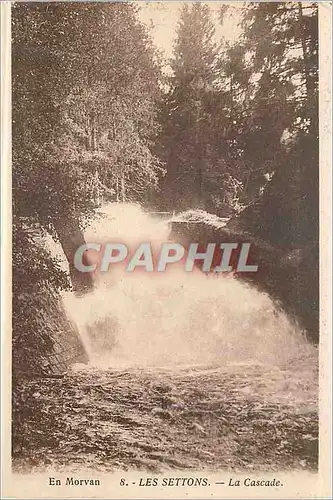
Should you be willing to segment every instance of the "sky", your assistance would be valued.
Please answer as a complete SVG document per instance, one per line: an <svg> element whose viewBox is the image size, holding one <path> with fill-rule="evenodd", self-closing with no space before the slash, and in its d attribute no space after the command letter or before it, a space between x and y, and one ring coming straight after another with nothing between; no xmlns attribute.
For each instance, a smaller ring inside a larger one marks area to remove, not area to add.
<svg viewBox="0 0 333 500"><path fill-rule="evenodd" d="M168 1L162 2L138 2L141 9L139 16L142 22L150 26L152 21L154 26L150 31L156 46L163 51L166 57L169 58L172 56L173 44L176 34L177 23L179 18L182 2ZM218 15L222 2L204 2L212 9L212 15L216 30L216 40L220 40L223 36L228 41L236 40L239 36L241 31L237 24L239 20L239 11L242 7L242 4L232 4L233 9L233 13L227 17L222 28L218 19Z"/></svg>

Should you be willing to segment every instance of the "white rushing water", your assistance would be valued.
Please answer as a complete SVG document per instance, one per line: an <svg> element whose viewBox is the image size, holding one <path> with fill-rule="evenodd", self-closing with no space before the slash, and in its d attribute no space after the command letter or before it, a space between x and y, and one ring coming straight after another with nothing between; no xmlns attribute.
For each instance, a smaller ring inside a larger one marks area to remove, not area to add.
<svg viewBox="0 0 333 500"><path fill-rule="evenodd" d="M97 274L95 291L81 297L67 291L63 298L68 314L76 323L90 358L89 364L71 366L61 380L47 379L28 381L26 399L31 417L28 422L19 418L14 443L16 454L15 467L25 471L27 467L61 467L82 472L82 466L107 472L117 470L146 470L152 473L175 470L218 470L279 471L290 468L315 470L317 466L318 438L318 416L317 349L308 343L299 329L289 321L286 315L277 309L267 295L224 274L206 275L198 270L186 273L181 265L172 265L167 272L125 272L120 264L103 274ZM94 219L85 234L86 242L126 242L132 249L142 242L151 242L155 250L171 236L168 223L157 215L145 214L139 206L120 204L103 207L104 217ZM54 439L45 441L45 429L52 429ZM24 436L35 436L32 442Z"/></svg>
<svg viewBox="0 0 333 500"><path fill-rule="evenodd" d="M90 357L91 365L104 367L138 366L142 367L186 365L221 366L238 363L266 365L283 369L293 366L293 370L299 370L299 366L307 365L307 370L315 367L316 349L307 342L299 329L291 323L285 314L275 308L271 299L265 294L226 275L206 275L197 270L187 274L181 266L172 265L166 273L149 273L144 271L129 273L122 270L119 266L96 276L96 290L79 299L68 293L64 299L67 310L78 326ZM94 221L86 231L85 236L87 242L100 242L117 241L135 247L140 243L151 242L153 246L167 241L170 229L166 221L143 212L139 206L126 204L110 204L103 209L104 217Z"/></svg>

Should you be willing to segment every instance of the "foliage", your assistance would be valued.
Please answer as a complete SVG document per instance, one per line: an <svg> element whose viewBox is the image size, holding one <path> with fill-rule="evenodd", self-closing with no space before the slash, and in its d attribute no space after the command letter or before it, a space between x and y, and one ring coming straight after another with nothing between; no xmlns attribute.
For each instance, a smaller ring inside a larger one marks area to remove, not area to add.
<svg viewBox="0 0 333 500"><path fill-rule="evenodd" d="M74 213L78 218L89 212L103 199L129 198L134 195L141 197L148 185L156 186L161 164L151 151L158 128L156 120L155 104L159 97L158 70L154 50L143 25L137 22L135 6L119 4L34 3L30 4L16 4L13 9L13 139L14 161L13 178L15 207L19 213L34 214L45 224Z"/></svg>
<svg viewBox="0 0 333 500"><path fill-rule="evenodd" d="M249 231L267 239L274 244L309 246L312 263L318 251L318 9L314 3L245 3L242 19L242 37L232 44L217 44L210 9L202 3L183 4L169 77L163 79L160 58L150 39L146 28L138 19L136 6L130 3L58 2L14 3L12 10L13 144L13 209L14 219L13 254L13 277L14 343L37 345L39 336L50 346L50 334L42 330L37 315L48 307L44 299L68 285L56 262L40 249L25 230L36 223L59 237L59 226L78 227L104 201L151 201L153 191L155 204L169 210L201 209L223 217L241 213L239 218ZM27 350L20 362L27 366L33 362ZM221 11L222 23L228 9L225 5Z"/></svg>
<svg viewBox="0 0 333 500"><path fill-rule="evenodd" d="M318 51L317 6L313 4L304 5L295 3L248 3L243 10L242 23L242 36L234 43L223 43L218 47L214 41L214 29L208 8L200 3L192 6L185 5L182 11L171 67L173 71L162 117L164 125L162 137L163 154L167 165L165 189L172 206L178 208L203 208L225 216L232 211L240 211L260 198L267 185L278 170L283 177L293 204L303 190L309 191L317 172L318 158L313 158L311 167L308 154L302 155L302 148L309 138L307 152L316 150L318 119ZM226 6L221 10L221 18L225 20ZM293 207L294 217L299 208ZM290 222L290 213L285 220Z"/></svg>
<svg viewBox="0 0 333 500"><path fill-rule="evenodd" d="M157 56L144 26L138 21L136 8L132 5L118 4L47 2L43 3L15 3L12 8L13 146L13 202L14 224L13 257L14 364L24 370L28 365L34 372L37 347L52 349L52 329L45 314L52 306L54 296L67 286L67 281L54 260L41 249L25 230L39 224L57 238L67 238L66 245L74 239L66 231L83 223L104 200L144 200L148 189L156 188L162 169L160 160L152 153L158 130L155 107L160 97Z"/></svg>
<svg viewBox="0 0 333 500"><path fill-rule="evenodd" d="M234 118L234 127L230 130L231 138L241 153L239 161L247 172L246 189L243 199L249 202L262 193L262 189L267 183L267 178L274 178L265 193L261 211L254 217L252 231L262 230L261 236L269 237L273 243L302 244L309 240L316 241L318 226L318 11L316 5L308 4L304 7L301 3L249 4L243 19L243 35L240 41L228 49L227 56L221 63L225 76L233 81L234 102L238 103ZM260 218L257 230L253 227Z"/></svg>
<svg viewBox="0 0 333 500"><path fill-rule="evenodd" d="M214 41L214 26L211 20L209 8L203 4L195 4L191 6L185 4L182 9L171 67L173 73L169 80L169 91L166 97L162 114L163 130L161 136L162 154L167 166L166 180L163 186L165 198L174 209L201 208L214 209L213 199L215 198L221 206L230 207L231 192L236 189L232 196L237 196L238 183L228 169L227 155L222 153L226 145L218 121L218 117L224 105L224 97L216 87L218 47Z"/></svg>

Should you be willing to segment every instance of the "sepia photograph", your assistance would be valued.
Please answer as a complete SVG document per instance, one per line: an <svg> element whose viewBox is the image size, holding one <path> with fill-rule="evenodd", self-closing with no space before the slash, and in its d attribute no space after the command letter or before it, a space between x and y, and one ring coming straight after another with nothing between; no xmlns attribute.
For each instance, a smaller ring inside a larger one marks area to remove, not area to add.
<svg viewBox="0 0 333 500"><path fill-rule="evenodd" d="M12 233L10 466L19 490L20 478L42 478L43 498L115 498L103 488L103 476L118 473L115 483L123 498L165 498L225 498L237 495L237 487L244 487L251 498L288 497L284 476L317 478L319 474L319 391L322 365L319 358L322 329L320 325L320 172L320 168L319 57L319 14L330 17L331 7L312 2L11 2L11 229ZM28 489L21 488L20 498L29 498Z"/></svg>

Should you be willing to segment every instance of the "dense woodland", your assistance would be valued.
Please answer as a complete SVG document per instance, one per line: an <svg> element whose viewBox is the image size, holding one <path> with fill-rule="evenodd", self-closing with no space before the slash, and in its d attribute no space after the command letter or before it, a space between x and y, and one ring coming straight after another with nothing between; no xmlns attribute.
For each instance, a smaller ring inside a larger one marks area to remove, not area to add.
<svg viewBox="0 0 333 500"><path fill-rule="evenodd" d="M31 314L33 291L60 290L69 286L68 279L51 257L36 247L28 229L38 224L57 238L64 221L74 221L82 229L85 222L103 202L138 202L148 209L174 211L201 209L221 216L244 217L253 234L267 238L271 243L318 248L318 11L315 3L246 3L242 12L242 35L234 44L216 40L212 13L204 3L184 4L180 15L172 59L168 62L153 44L146 25L139 21L137 5L120 3L53 3L16 3L12 7L13 149L13 214L14 342L24 343L26 336L37 330L37 317ZM220 24L224 27L233 7L220 6Z"/></svg>

